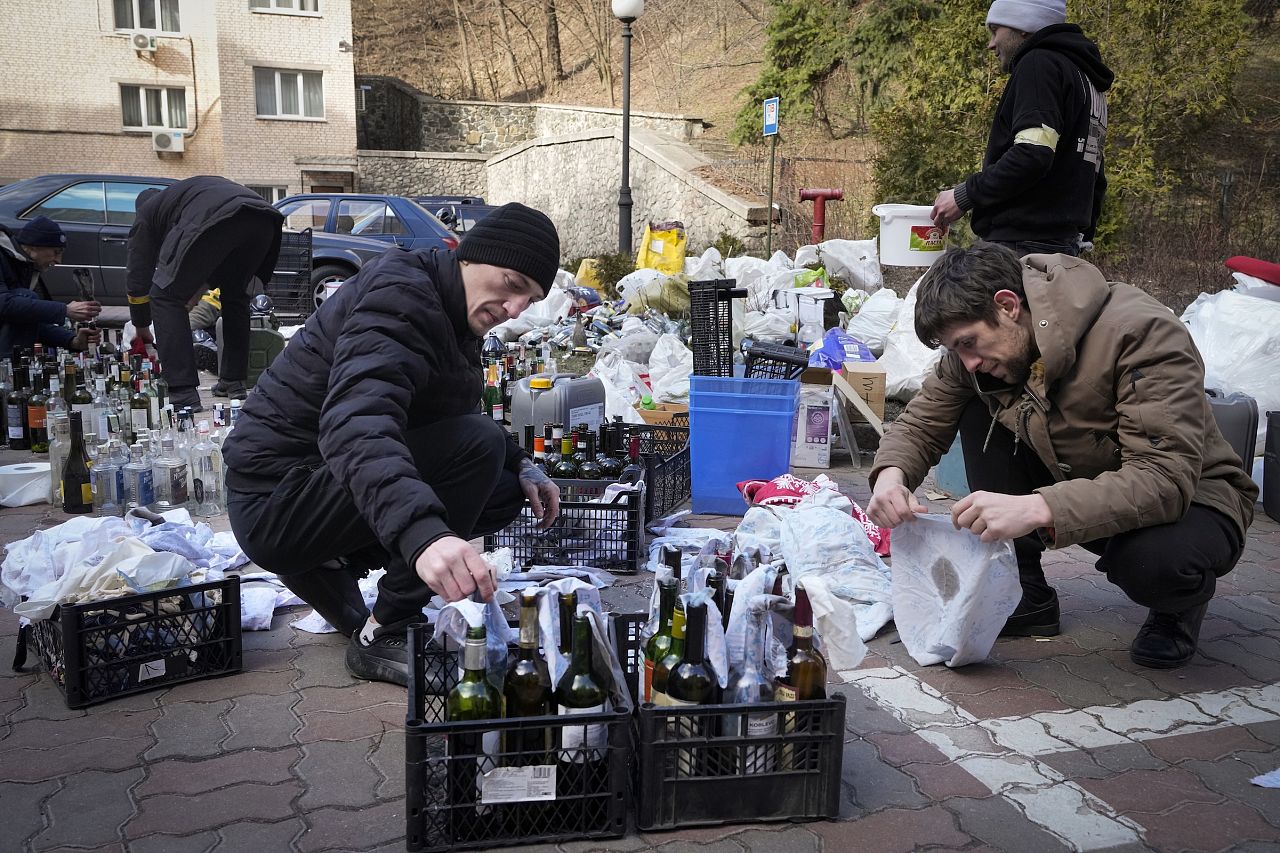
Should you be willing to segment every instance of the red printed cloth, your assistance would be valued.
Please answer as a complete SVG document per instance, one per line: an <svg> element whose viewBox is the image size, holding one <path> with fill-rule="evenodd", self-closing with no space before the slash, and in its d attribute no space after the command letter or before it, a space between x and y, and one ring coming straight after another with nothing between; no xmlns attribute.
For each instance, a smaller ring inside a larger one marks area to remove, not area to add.
<svg viewBox="0 0 1280 853"><path fill-rule="evenodd" d="M785 474L770 480L750 480L737 483L737 489L751 506L794 507L804 498L816 494L824 489L831 489L830 485L813 481L807 481L790 474ZM850 500L852 516L862 525L877 554L883 557L890 554L890 530L875 525L857 503Z"/></svg>

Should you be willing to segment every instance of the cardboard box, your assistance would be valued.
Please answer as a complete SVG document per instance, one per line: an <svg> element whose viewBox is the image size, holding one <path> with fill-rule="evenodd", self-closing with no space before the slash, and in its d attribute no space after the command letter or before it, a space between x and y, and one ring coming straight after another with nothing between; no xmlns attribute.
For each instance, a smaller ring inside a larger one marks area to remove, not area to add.
<svg viewBox="0 0 1280 853"><path fill-rule="evenodd" d="M834 393L831 371L825 368L808 368L802 374L800 392L793 433L793 444L791 462L794 467L811 468L830 468Z"/></svg>
<svg viewBox="0 0 1280 853"><path fill-rule="evenodd" d="M667 403L658 403L656 409L643 409L637 407L636 411L640 414L645 423L660 425L670 425L673 421L675 415L682 414L686 416L686 424L689 408L687 404Z"/></svg>
<svg viewBox="0 0 1280 853"><path fill-rule="evenodd" d="M843 377L859 397L866 402L871 409L881 420L884 416L886 381L886 370L877 362L856 362L846 361L842 373Z"/></svg>

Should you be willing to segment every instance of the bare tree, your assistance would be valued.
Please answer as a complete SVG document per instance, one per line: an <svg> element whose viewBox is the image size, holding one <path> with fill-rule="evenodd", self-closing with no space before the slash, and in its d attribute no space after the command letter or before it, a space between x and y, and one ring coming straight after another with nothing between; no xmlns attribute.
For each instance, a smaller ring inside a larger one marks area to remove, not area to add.
<svg viewBox="0 0 1280 853"><path fill-rule="evenodd" d="M511 83L522 89L527 88L515 57L515 50L511 38L506 19L507 10L506 3L501 0L496 0L497 12L496 16L502 44L502 51L506 54L507 68Z"/></svg>
<svg viewBox="0 0 1280 853"><path fill-rule="evenodd" d="M463 70L469 85L468 96L473 99L477 97L478 89L470 56L469 41L466 31L463 15L458 0L453 0L454 15L456 20Z"/></svg>
<svg viewBox="0 0 1280 853"><path fill-rule="evenodd" d="M546 25L546 37L547 51L555 81L564 80L566 76L563 65L561 52L559 32L559 23L555 0L545 0L543 7Z"/></svg>

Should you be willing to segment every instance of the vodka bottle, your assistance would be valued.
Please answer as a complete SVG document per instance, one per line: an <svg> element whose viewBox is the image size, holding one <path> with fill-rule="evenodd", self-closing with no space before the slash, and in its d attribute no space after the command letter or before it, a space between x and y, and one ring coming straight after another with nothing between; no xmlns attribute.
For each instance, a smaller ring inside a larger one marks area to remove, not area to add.
<svg viewBox="0 0 1280 853"><path fill-rule="evenodd" d="M104 378L98 376L95 380L92 402L92 419L95 426L94 431L101 437L106 438L111 435L110 416L114 411L110 398L106 395L106 382Z"/></svg>
<svg viewBox="0 0 1280 853"><path fill-rule="evenodd" d="M126 510L137 507L150 508L155 501L152 469L144 457L144 447L140 441L131 446L130 460L124 467L124 480L126 495Z"/></svg>
<svg viewBox="0 0 1280 853"><path fill-rule="evenodd" d="M193 514L206 519L221 512L222 477L220 453L211 441L208 422L202 421L197 428L197 439L190 449L190 467L192 483L191 497L192 501L191 507Z"/></svg>
<svg viewBox="0 0 1280 853"><path fill-rule="evenodd" d="M153 464L153 481L155 485L155 511L161 512L187 507L189 496L187 484L188 476L188 462L176 452L174 440L171 436L162 436L161 441L161 450Z"/></svg>
<svg viewBox="0 0 1280 853"><path fill-rule="evenodd" d="M123 445L118 441L114 440L101 445L96 463L93 468L94 504L96 513L101 516L122 516L125 501L124 490L124 472L121 464Z"/></svg>

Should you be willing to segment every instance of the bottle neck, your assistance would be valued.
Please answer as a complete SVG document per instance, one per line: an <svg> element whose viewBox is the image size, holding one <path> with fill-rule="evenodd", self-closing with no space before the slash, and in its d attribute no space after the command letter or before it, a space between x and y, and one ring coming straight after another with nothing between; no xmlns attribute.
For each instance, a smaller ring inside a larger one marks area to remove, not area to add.
<svg viewBox="0 0 1280 853"><path fill-rule="evenodd" d="M688 623L686 627L686 631L683 661L694 664L703 664L705 657L705 640L707 617L706 605L697 605L689 609L687 616Z"/></svg>
<svg viewBox="0 0 1280 853"><path fill-rule="evenodd" d="M573 666L581 672L591 672L592 667L593 637L590 622L587 617L581 615L576 617L574 624L572 655Z"/></svg>
<svg viewBox="0 0 1280 853"><path fill-rule="evenodd" d="M536 652L539 640L537 615L536 596L530 600L522 599L520 618L519 646L522 651L529 652Z"/></svg>
<svg viewBox="0 0 1280 853"><path fill-rule="evenodd" d="M463 666L468 673L479 673L483 675L486 670L486 643L484 638L467 637L464 647Z"/></svg>

